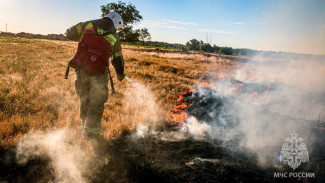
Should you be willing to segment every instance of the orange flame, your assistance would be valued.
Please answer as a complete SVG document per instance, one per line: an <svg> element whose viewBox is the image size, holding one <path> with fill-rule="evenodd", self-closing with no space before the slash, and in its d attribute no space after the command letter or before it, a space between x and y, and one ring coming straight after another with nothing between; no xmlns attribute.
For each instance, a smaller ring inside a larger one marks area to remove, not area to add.
<svg viewBox="0 0 325 183"><path fill-rule="evenodd" d="M176 113L170 116L170 119L169 124L176 125L182 125L188 117L188 114L186 112L182 112L180 113Z"/></svg>
<svg viewBox="0 0 325 183"><path fill-rule="evenodd" d="M172 111L172 113L169 117L169 124L174 125L179 125L183 124L188 117L186 110L188 107L192 106L192 104L188 104L185 100L186 97L192 94L192 90L187 90L183 92L182 92L176 101L176 105Z"/></svg>

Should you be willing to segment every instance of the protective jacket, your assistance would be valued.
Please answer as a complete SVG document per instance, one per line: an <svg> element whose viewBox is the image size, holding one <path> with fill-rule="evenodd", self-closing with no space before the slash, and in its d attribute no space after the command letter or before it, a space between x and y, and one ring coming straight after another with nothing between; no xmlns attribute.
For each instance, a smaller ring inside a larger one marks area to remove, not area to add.
<svg viewBox="0 0 325 183"><path fill-rule="evenodd" d="M103 18L101 19L93 20L85 22L81 22L70 28L66 31L66 35L68 39L75 41L81 41L85 32L86 28L93 28L95 24L97 28L96 33L100 35L104 35L103 37L112 45L108 58L113 57L112 61L111 61L113 66L114 66L116 72L119 79L124 77L124 60L123 58L121 44L119 39L116 33L116 30L112 21L108 18Z"/></svg>

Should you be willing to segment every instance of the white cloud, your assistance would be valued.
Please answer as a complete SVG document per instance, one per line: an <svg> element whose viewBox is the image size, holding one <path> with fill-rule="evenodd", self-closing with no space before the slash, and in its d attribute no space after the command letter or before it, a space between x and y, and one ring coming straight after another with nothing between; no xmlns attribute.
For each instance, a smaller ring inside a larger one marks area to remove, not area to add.
<svg viewBox="0 0 325 183"><path fill-rule="evenodd" d="M197 31L202 32L214 33L221 34L233 34L237 32L233 31L230 31L222 30L208 29L197 29Z"/></svg>
<svg viewBox="0 0 325 183"><path fill-rule="evenodd" d="M262 22L258 24L264 25L268 23Z"/></svg>
<svg viewBox="0 0 325 183"><path fill-rule="evenodd" d="M169 24L168 23L159 21L151 20L145 20L140 24L148 26L157 27L165 25Z"/></svg>
<svg viewBox="0 0 325 183"><path fill-rule="evenodd" d="M155 27L171 29L186 30L188 30L188 26L187 28L185 25L195 25L195 23L183 22L168 20L159 21L155 20L145 20L140 24L146 27ZM184 25L184 26L178 26L180 25ZM178 25L175 25L176 24Z"/></svg>
<svg viewBox="0 0 325 183"><path fill-rule="evenodd" d="M193 26L198 26L198 24L193 22L187 22L172 20L164 20L162 21L168 22L174 24L184 25Z"/></svg>
<svg viewBox="0 0 325 183"><path fill-rule="evenodd" d="M175 29L184 30L188 30L188 28L187 27L183 27L168 25L163 25L165 26L160 26L164 28Z"/></svg>
<svg viewBox="0 0 325 183"><path fill-rule="evenodd" d="M242 25L246 23L241 22L235 22L231 24Z"/></svg>

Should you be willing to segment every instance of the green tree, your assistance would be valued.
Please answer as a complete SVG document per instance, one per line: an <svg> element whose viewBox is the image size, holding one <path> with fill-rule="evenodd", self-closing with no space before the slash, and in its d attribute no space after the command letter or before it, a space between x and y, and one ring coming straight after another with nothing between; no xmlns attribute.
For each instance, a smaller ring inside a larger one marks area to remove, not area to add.
<svg viewBox="0 0 325 183"><path fill-rule="evenodd" d="M144 42L145 41L150 41L151 40L151 36L150 33L149 33L147 28L142 28L144 29L138 29L139 37L140 40L143 44Z"/></svg>
<svg viewBox="0 0 325 183"><path fill-rule="evenodd" d="M197 40L197 39L193 39L189 41L186 43L186 48L189 50L199 50L200 45L200 41Z"/></svg>
<svg viewBox="0 0 325 183"><path fill-rule="evenodd" d="M106 5L102 5L101 8L102 15L103 17L111 12L116 12L120 14L123 20L124 24L124 26L123 31L118 32L118 35L122 41L130 42L134 42L139 41L140 35L141 30L133 30L133 29L132 25L138 23L142 20L142 17L139 12L134 5L130 3L126 4L125 2L118 1L117 3L111 2L113 3L109 3Z"/></svg>
<svg viewBox="0 0 325 183"><path fill-rule="evenodd" d="M139 30L135 30L131 29L134 27L130 26L128 26L123 28L123 31L119 32L118 34L119 38L123 41L130 42L138 42L139 40L140 35Z"/></svg>
<svg viewBox="0 0 325 183"><path fill-rule="evenodd" d="M120 14L122 18L125 25L126 26L140 22L142 19L142 15L141 17L140 13L133 4L129 3L127 4L124 2L118 1L118 3L108 3L107 5L103 5L101 6L102 16L103 17L111 12L116 12Z"/></svg>
<svg viewBox="0 0 325 183"><path fill-rule="evenodd" d="M231 55L233 55L234 52L232 48L230 47L221 47L219 51L220 54Z"/></svg>
<svg viewBox="0 0 325 183"><path fill-rule="evenodd" d="M208 43L204 43L200 44L199 50L200 50L207 52L213 52L213 47Z"/></svg>
<svg viewBox="0 0 325 183"><path fill-rule="evenodd" d="M213 51L216 53L218 53L220 48L221 47L219 47L214 44L213 47Z"/></svg>

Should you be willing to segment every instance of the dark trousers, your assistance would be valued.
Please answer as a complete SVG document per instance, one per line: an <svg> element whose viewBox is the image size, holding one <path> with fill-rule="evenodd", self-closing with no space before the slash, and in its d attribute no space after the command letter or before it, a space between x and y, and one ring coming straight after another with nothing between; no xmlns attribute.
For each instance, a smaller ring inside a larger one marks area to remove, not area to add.
<svg viewBox="0 0 325 183"><path fill-rule="evenodd" d="M98 135L101 129L101 119L103 114L104 108L104 104L108 99L108 76L106 71L102 74L92 74L85 71L78 69L80 70L76 70L77 76L75 83L75 88L77 93L80 98L80 117L82 120L83 124L82 124L87 134Z"/></svg>

